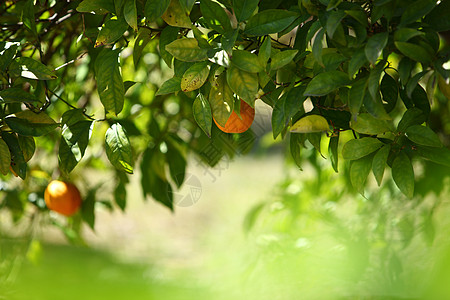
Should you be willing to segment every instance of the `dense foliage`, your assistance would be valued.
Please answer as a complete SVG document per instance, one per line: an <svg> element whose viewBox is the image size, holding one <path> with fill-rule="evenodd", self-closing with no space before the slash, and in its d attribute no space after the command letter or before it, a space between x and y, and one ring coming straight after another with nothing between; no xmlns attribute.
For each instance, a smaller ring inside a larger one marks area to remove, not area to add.
<svg viewBox="0 0 450 300"><path fill-rule="evenodd" d="M450 2L431 0L379 0L369 1L315 0L290 1L272 0L162 0L86 0L82 1L8 0L0 4L1 35L0 50L0 171L3 175L1 206L12 210L18 218L30 203L44 210L42 196L46 183L52 178L74 179L87 185L81 216L90 226L95 222L94 205L99 184L93 187L83 175L91 169L109 171L107 187L114 191L104 204L111 206L112 198L120 208L125 209L128 177L138 165L143 193L173 209L173 191L184 182L187 153L194 153L204 163L214 167L222 157L248 152L256 138L251 130L241 134L224 134L214 123L224 125L233 111L239 112L240 98L253 107L257 98L273 109L272 120L273 138L287 139L293 161L301 168L303 162L302 149L310 144L319 151L326 138L331 165L338 172L338 157L350 162L349 175L352 186L363 195L370 171L380 186L386 169L392 169L392 177L399 190L410 199L415 196L415 178L429 171L426 161L450 167L449 133L450 45L446 39L450 24ZM13 174L25 180L18 189L12 178Z"/></svg>

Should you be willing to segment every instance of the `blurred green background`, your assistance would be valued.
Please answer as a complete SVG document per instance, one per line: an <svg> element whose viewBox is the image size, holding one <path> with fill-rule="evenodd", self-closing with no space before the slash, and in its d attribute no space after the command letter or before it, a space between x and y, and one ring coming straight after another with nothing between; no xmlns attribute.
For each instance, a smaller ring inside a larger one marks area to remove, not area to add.
<svg viewBox="0 0 450 300"><path fill-rule="evenodd" d="M207 168L193 158L188 171L201 184L201 197L190 206L177 206L173 214L157 202L142 200L138 180L132 181L128 188L128 206L125 213L118 211L110 212L101 205L97 207L95 232L86 226L83 230L86 245L75 245L68 243L62 232L47 222L46 216L11 226L10 216L2 214L0 299L22 300L83 299L449 299L448 284L450 273L448 204L449 186L447 176L433 190L425 176L417 182L426 186L427 193L412 200L405 199L387 179L382 189L368 187L364 197L352 191L345 175L347 167L343 165L340 175L333 172L328 161L311 151L304 152L308 162L301 172L286 160L282 148L272 144L269 151L236 158L232 161L222 160L215 168ZM186 184L178 192L177 198L191 192ZM438 173L437 166L424 166L424 174L428 167ZM264 146L264 138L259 143Z"/></svg>

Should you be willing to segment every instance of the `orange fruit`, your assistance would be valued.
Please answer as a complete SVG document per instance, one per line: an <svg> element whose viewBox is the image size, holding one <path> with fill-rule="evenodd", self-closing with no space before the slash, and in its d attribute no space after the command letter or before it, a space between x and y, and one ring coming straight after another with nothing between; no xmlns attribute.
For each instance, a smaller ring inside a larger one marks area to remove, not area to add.
<svg viewBox="0 0 450 300"><path fill-rule="evenodd" d="M71 216L77 212L81 205L81 197L80 193L78 189L74 184L61 181L57 180L52 180L48 185L46 189L45 188L44 199L46 204L49 209L59 213L66 216Z"/></svg>
<svg viewBox="0 0 450 300"><path fill-rule="evenodd" d="M248 130L252 124L255 116L255 109L251 107L251 106L241 99L240 102L240 118L235 111L232 112L229 118L224 126L219 125L214 118L214 121L218 128L224 132L229 133L240 133L244 132Z"/></svg>

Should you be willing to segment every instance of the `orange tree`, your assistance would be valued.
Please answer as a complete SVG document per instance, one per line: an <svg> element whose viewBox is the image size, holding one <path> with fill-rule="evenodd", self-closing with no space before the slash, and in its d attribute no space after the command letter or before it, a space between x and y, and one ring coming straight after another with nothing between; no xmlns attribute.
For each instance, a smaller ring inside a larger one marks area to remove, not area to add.
<svg viewBox="0 0 450 300"><path fill-rule="evenodd" d="M300 153L308 140L318 151L326 138L331 165L338 172L338 157L349 162L348 175L352 186L362 194L370 171L380 186L386 169L391 169L393 181L400 191L410 198L415 196L415 171L430 175L433 164L450 165L449 135L450 53L447 37L450 29L450 2L431 0L298 0L199 0L95 0L73 1L39 0L5 0L0 5L0 168L1 176L0 205L19 219L27 207L38 207L34 211L47 210L43 201L43 190L51 178L71 179L91 169L112 173L111 197L105 206L114 202L124 210L126 203L126 186L135 168L139 168L143 194L173 209L172 190L180 187L184 180L188 153L193 153L213 167L222 157L247 152L255 138L251 130L238 134L228 134L221 131L232 113L240 117L241 99L253 108L258 98L271 108L273 137L287 139L292 159L300 167L305 159ZM96 186L85 193L80 218L93 227ZM215 156L207 155L209 146L217 150ZM24 180L19 186L13 175Z"/></svg>

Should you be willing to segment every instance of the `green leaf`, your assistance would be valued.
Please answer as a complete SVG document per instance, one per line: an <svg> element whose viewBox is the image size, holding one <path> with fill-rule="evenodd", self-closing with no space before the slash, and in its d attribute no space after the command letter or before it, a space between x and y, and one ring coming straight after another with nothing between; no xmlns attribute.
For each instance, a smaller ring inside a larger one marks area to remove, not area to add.
<svg viewBox="0 0 450 300"><path fill-rule="evenodd" d="M362 48L357 51L356 51L352 57L349 62L348 68L348 72L349 78L353 78L353 77L367 61L365 50Z"/></svg>
<svg viewBox="0 0 450 300"><path fill-rule="evenodd" d="M408 139L417 144L426 146L435 147L443 147L442 143L436 133L428 127L420 125L413 125L409 127L408 127L405 132Z"/></svg>
<svg viewBox="0 0 450 300"><path fill-rule="evenodd" d="M317 115L309 115L304 117L299 120L294 124L292 126L290 130L292 132L299 133L303 133L324 132L329 131L329 126L328 122L323 116Z"/></svg>
<svg viewBox="0 0 450 300"><path fill-rule="evenodd" d="M232 57L231 61L235 67L236 67L244 71L252 73L256 73L260 72L264 70L263 66L260 62L257 55L244 50L233 50L232 53Z"/></svg>
<svg viewBox="0 0 450 300"><path fill-rule="evenodd" d="M372 171L377 182L378 186L380 186L383 178L384 173L391 147L390 145L385 145L379 149L374 156L372 166Z"/></svg>
<svg viewBox="0 0 450 300"><path fill-rule="evenodd" d="M424 35L424 33L418 30L411 28L400 28L394 32L394 40L400 42L406 42L412 38L417 36Z"/></svg>
<svg viewBox="0 0 450 300"><path fill-rule="evenodd" d="M167 45L166 45L165 49L174 57L182 61L189 62L202 61L207 59L207 49L201 49L198 45L198 41L193 38L183 38L174 41Z"/></svg>
<svg viewBox="0 0 450 300"><path fill-rule="evenodd" d="M187 92L195 90L201 87L205 83L207 79L209 74L210 68L207 62L200 62L196 63L187 69L183 76L181 80L181 89L183 92Z"/></svg>
<svg viewBox="0 0 450 300"><path fill-rule="evenodd" d="M307 98L303 95L305 88L304 86L298 86L290 90L277 100L273 109L272 116L272 122L273 136L275 140L277 137L287 125L292 117L299 111L302 110L303 101Z"/></svg>
<svg viewBox="0 0 450 300"><path fill-rule="evenodd" d="M418 61L423 63L427 63L431 62L433 58L432 57L430 53L422 47L418 45L412 43L404 42L395 42L395 45L398 50L404 55L413 60Z"/></svg>
<svg viewBox="0 0 450 300"><path fill-rule="evenodd" d="M11 157L11 166L14 172L22 179L26 179L27 169L27 164L24 159L23 152L18 141L18 139L15 134L9 133L3 131L1 136L8 146Z"/></svg>
<svg viewBox="0 0 450 300"><path fill-rule="evenodd" d="M412 107L405 112L397 127L397 131L400 132L405 132L410 126L415 125L419 125L425 122L427 118L423 111L415 107Z"/></svg>
<svg viewBox="0 0 450 300"><path fill-rule="evenodd" d="M125 185L121 180L116 186L114 190L114 200L115 202L119 207L122 211L125 211L126 206L127 192L125 186Z"/></svg>
<svg viewBox="0 0 450 300"><path fill-rule="evenodd" d="M319 74L312 79L309 83L305 91L305 96L323 96L328 94L337 89L346 85L350 84L350 81L348 77L344 72L338 71L331 71L325 72Z"/></svg>
<svg viewBox="0 0 450 300"><path fill-rule="evenodd" d="M124 20L120 19L119 20L115 19L109 19L104 25L100 31L97 37L94 47L98 47L113 44L122 37L125 32L128 28L128 24Z"/></svg>
<svg viewBox="0 0 450 300"><path fill-rule="evenodd" d="M145 6L144 10L144 14L146 18L149 22L153 22L160 18L168 8L170 3L170 0L158 0L160 1L152 0L147 0Z"/></svg>
<svg viewBox="0 0 450 300"><path fill-rule="evenodd" d="M120 48L113 50L105 47L98 55L95 62L95 72L97 83L97 88L100 100L107 111L116 115L121 112L124 104L124 95L125 91L122 77L120 73L119 66L118 57L121 50Z"/></svg>
<svg viewBox="0 0 450 300"><path fill-rule="evenodd" d="M47 66L31 58L27 57L21 57L15 59L16 65L15 63L17 69L13 68L10 68L9 72L16 73L20 76L31 79L40 80L52 80L57 78L54 72Z"/></svg>
<svg viewBox="0 0 450 300"><path fill-rule="evenodd" d="M271 70L276 70L281 68L292 62L294 58L297 54L299 50L285 50L277 53L272 57L270 67Z"/></svg>
<svg viewBox="0 0 450 300"><path fill-rule="evenodd" d="M413 167L410 160L407 155L403 152L399 152L393 162L392 167L392 176L397 186L403 194L407 196L408 198L412 198L414 194L414 172Z"/></svg>
<svg viewBox="0 0 450 300"><path fill-rule="evenodd" d="M271 40L270 36L267 36L261 46L259 50L258 56L259 62L262 66L265 66L267 63L271 55ZM272 62L273 64L273 60L272 58Z"/></svg>
<svg viewBox="0 0 450 300"><path fill-rule="evenodd" d="M371 155L369 156L363 157L359 159L352 161L350 167L350 179L353 186L361 195L364 195L364 189L366 181L371 169L373 156Z"/></svg>
<svg viewBox="0 0 450 300"><path fill-rule="evenodd" d="M407 57L403 57L400 61L398 67L399 76L400 80L403 84L406 84L410 76L413 69L417 63Z"/></svg>
<svg viewBox="0 0 450 300"><path fill-rule="evenodd" d="M394 130L392 123L388 121L375 118L371 115L367 113L362 113L357 116L356 120L351 120L350 127L357 132L362 134L375 135L391 131L395 131Z"/></svg>
<svg viewBox="0 0 450 300"><path fill-rule="evenodd" d="M127 135L124 129L119 123L114 123L107 131L105 137L105 147L107 156L112 165L119 170L124 171L131 174L133 173L133 169L132 165L133 161L132 154L132 149Z"/></svg>
<svg viewBox="0 0 450 300"><path fill-rule="evenodd" d="M178 145L173 142L169 142L167 145L167 151L166 155L170 173L171 177L179 189L184 181L187 162L185 157Z"/></svg>
<svg viewBox="0 0 450 300"><path fill-rule="evenodd" d="M404 26L416 21L420 19L424 16L428 14L436 5L436 0L417 0L412 3L406 6L406 10L402 13L399 26Z"/></svg>
<svg viewBox="0 0 450 300"><path fill-rule="evenodd" d="M375 138L367 137L362 138L350 140L344 146L342 150L342 154L344 159L349 160L355 160L363 157L367 155L372 153L382 147L384 144Z"/></svg>
<svg viewBox="0 0 450 300"><path fill-rule="evenodd" d="M301 165L302 161L301 154L301 149L303 142L303 137L302 139L303 134L295 133L291 133L290 136L290 152L293 159L296 164L299 168L301 170L302 170Z"/></svg>
<svg viewBox="0 0 450 300"><path fill-rule="evenodd" d="M35 137L44 135L55 129L58 125L56 122L43 112L38 114L28 110L19 112L14 115L9 116L4 119L5 121L11 129L21 135L28 136L35 136Z"/></svg>
<svg viewBox="0 0 450 300"><path fill-rule="evenodd" d="M177 92L181 90L181 78L177 77L173 77L163 83L162 85L157 91L155 95L156 96L160 95L171 94Z"/></svg>
<svg viewBox="0 0 450 300"><path fill-rule="evenodd" d="M229 17L221 5L214 1L210 0L200 1L200 8L203 16L206 22L211 28L216 30L221 33L224 33L232 29Z"/></svg>
<svg viewBox="0 0 450 300"><path fill-rule="evenodd" d="M28 29L36 36L37 36L37 32L35 18L35 11L34 0L27 0L23 7L22 16L21 20L22 20L24 26Z"/></svg>
<svg viewBox="0 0 450 300"><path fill-rule="evenodd" d="M179 29L175 27L170 26L166 26L162 31L160 35L159 44L159 48L160 54L163 59L170 68L172 66L172 62L173 56L166 50L166 46L177 39Z"/></svg>
<svg viewBox="0 0 450 300"><path fill-rule="evenodd" d="M327 7L327 11L329 11L334 9L344 0L329 0L328 3Z"/></svg>
<svg viewBox="0 0 450 300"><path fill-rule="evenodd" d="M353 83L353 84L350 89L348 103L350 111L354 116L358 114L363 103L364 98L365 98L367 86L368 81L367 78L362 78Z"/></svg>
<svg viewBox="0 0 450 300"><path fill-rule="evenodd" d="M326 31L328 35L332 40L334 33L344 17L345 17L345 12L341 10L337 10L331 12L327 20L326 27Z"/></svg>
<svg viewBox="0 0 450 300"><path fill-rule="evenodd" d="M18 45L16 44L12 44L12 43L7 46L9 47L2 51L0 51L0 71L5 71L7 68L11 63L16 54L18 47Z"/></svg>
<svg viewBox="0 0 450 300"><path fill-rule="evenodd" d="M406 94L410 99L412 96L412 94L416 87L417 87L418 83L423 76L427 73L427 71L423 71L414 75L408 82L406 86Z"/></svg>
<svg viewBox="0 0 450 300"><path fill-rule="evenodd" d="M124 5L124 17L129 26L131 26L136 32L138 31L137 22L137 15L136 4L136 0L127 0Z"/></svg>
<svg viewBox="0 0 450 300"><path fill-rule="evenodd" d="M316 61L321 65L323 65L322 58L323 42L323 38L325 31L322 27L317 33L314 39L314 41L312 47L312 53Z"/></svg>
<svg viewBox="0 0 450 300"><path fill-rule="evenodd" d="M18 135L18 142L24 158L25 162L27 162L33 157L36 147L35 141L33 137L29 137L20 135Z"/></svg>
<svg viewBox="0 0 450 300"><path fill-rule="evenodd" d="M426 91L420 86L422 85L417 85L413 92L411 96L411 99L415 106L416 107L422 110L426 115L430 115L430 105Z"/></svg>
<svg viewBox="0 0 450 300"><path fill-rule="evenodd" d="M375 63L382 53L383 49L386 47L388 40L388 34L387 32L383 32L374 35L368 39L367 43L365 47L365 52L367 59L371 64L375 64Z"/></svg>
<svg viewBox="0 0 450 300"><path fill-rule="evenodd" d="M7 175L9 171L9 169L11 162L11 155L8 146L4 140L0 138L0 173L4 174L2 175Z"/></svg>
<svg viewBox="0 0 450 300"><path fill-rule="evenodd" d="M370 73L368 81L368 90L373 99L375 100L379 94L379 87L381 75L383 71L385 63L383 60L382 62L378 63L375 68L370 71Z"/></svg>
<svg viewBox="0 0 450 300"><path fill-rule="evenodd" d="M440 148L423 146L417 145L416 150L417 154L423 158L433 162L439 164L449 167L450 167L450 151L449 149L444 147Z"/></svg>
<svg viewBox="0 0 450 300"><path fill-rule="evenodd" d="M227 71L227 81L230 87L233 91L236 94L240 97L252 107L254 107L255 100L257 96L258 88L258 78L257 74L246 72L232 65Z"/></svg>
<svg viewBox="0 0 450 300"><path fill-rule="evenodd" d="M386 73L383 77L382 81L381 82L380 89L383 97L383 101L387 102L386 109L388 112L392 111L394 109L397 102L399 89L398 84L396 80Z"/></svg>
<svg viewBox="0 0 450 300"><path fill-rule="evenodd" d="M246 20L251 16L258 6L259 0L233 0L232 2L235 15L238 22L241 22Z"/></svg>
<svg viewBox="0 0 450 300"><path fill-rule="evenodd" d="M83 12L88 13L94 12L97 14L105 14L109 12L114 12L115 10L114 1L112 0L83 0L78 6L76 10L79 12Z"/></svg>
<svg viewBox="0 0 450 300"><path fill-rule="evenodd" d="M306 135L307 140L308 140L322 157L325 158L322 154L321 151L321 141L322 133L320 132L307 132Z"/></svg>
<svg viewBox="0 0 450 300"><path fill-rule="evenodd" d="M65 124L63 128L61 139L59 147L59 154L58 154L60 170L65 173L70 173L73 169L81 160L85 153L86 148L87 148L92 129L92 121L83 120L73 123Z"/></svg>
<svg viewBox="0 0 450 300"><path fill-rule="evenodd" d="M209 96L209 100L214 118L219 125L224 126L229 118L233 110L234 106L234 101L233 92L229 86L226 79L226 73L223 72L215 81L210 90Z"/></svg>
<svg viewBox="0 0 450 300"><path fill-rule="evenodd" d="M294 12L278 9L269 9L261 12L251 17L246 26L244 32L245 34L255 36L261 36L276 33L283 30L291 24L298 16L298 14Z"/></svg>
<svg viewBox="0 0 450 300"><path fill-rule="evenodd" d="M84 222L93 230L94 230L95 224L95 210L96 196L96 192L98 189L98 187L95 188L90 190L89 191L87 195L83 201L81 208L81 215Z"/></svg>
<svg viewBox="0 0 450 300"><path fill-rule="evenodd" d="M141 57L143 51L146 46L152 38L152 31L146 28L140 28L137 36L135 40L133 51L133 62L136 69L137 69L139 61Z"/></svg>
<svg viewBox="0 0 450 300"><path fill-rule="evenodd" d="M450 14L450 2L448 1L441 1L425 18L424 22L431 26L432 28L438 32L441 32L450 30L450 18L446 17Z"/></svg>
<svg viewBox="0 0 450 300"><path fill-rule="evenodd" d="M364 27L367 27L368 25L368 18L364 10L345 10L345 13L350 16L354 19Z"/></svg>
<svg viewBox="0 0 450 300"><path fill-rule="evenodd" d="M178 27L187 28L191 28L192 24L188 13L181 5L179 0L171 0L169 5L167 9L162 16L163 20L168 24L171 26Z"/></svg>
<svg viewBox="0 0 450 300"><path fill-rule="evenodd" d="M193 112L194 118L199 126L205 133L208 137L211 137L212 120L212 116L210 104L209 103L201 93L200 92L194 101L193 106Z"/></svg>
<svg viewBox="0 0 450 300"><path fill-rule="evenodd" d="M0 91L0 103L5 103L24 102L34 102L39 101L35 96L25 91L20 88L8 88Z"/></svg>
<svg viewBox="0 0 450 300"><path fill-rule="evenodd" d="M328 149L329 156L332 164L332 166L336 173L337 171L338 173L338 157L339 159L338 153L339 133L339 131L336 136L332 136L330 139Z"/></svg>
<svg viewBox="0 0 450 300"><path fill-rule="evenodd" d="M389 114L388 115L382 103L381 96L379 92L377 93L376 94L374 99L369 93L366 93L366 94L363 101L365 109L366 109L368 113L369 113L376 118L384 120L390 120L392 119Z"/></svg>

